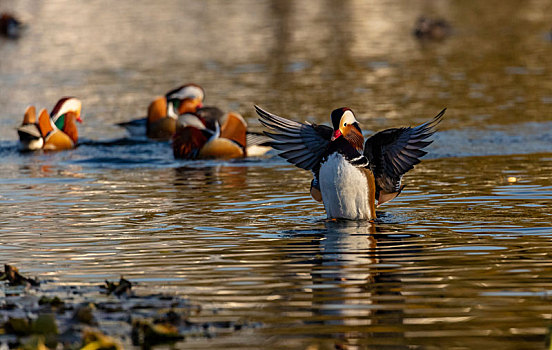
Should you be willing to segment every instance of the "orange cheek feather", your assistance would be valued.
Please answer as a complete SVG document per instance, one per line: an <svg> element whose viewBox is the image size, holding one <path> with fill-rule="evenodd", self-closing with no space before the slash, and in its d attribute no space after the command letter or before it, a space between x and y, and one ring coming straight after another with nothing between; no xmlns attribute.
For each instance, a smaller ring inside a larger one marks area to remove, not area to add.
<svg viewBox="0 0 552 350"><path fill-rule="evenodd" d="M358 130L358 129L350 125L349 125L344 128L345 129L343 135L349 142L354 147L360 152L363 150L364 146L364 139L362 135Z"/></svg>
<svg viewBox="0 0 552 350"><path fill-rule="evenodd" d="M197 109L201 107L201 101L198 99L187 99L183 100L178 109L178 114L181 115L187 113L194 113L198 110Z"/></svg>

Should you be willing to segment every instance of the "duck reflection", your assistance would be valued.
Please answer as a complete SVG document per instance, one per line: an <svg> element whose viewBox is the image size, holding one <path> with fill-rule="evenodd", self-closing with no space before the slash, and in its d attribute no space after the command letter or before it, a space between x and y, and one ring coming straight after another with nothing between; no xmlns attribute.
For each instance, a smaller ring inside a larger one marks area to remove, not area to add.
<svg viewBox="0 0 552 350"><path fill-rule="evenodd" d="M402 349L404 335L398 327L403 323L404 313L403 309L404 299L401 294L400 278L385 261L386 254L382 254L382 247L397 244L385 229L377 226L373 223L361 221L329 221L324 223L325 229L315 232L320 239L319 252L312 271L312 304L311 317L308 323L323 325L327 329L333 329L331 336L337 338L334 346L338 349L354 349L379 348L385 344L391 344L394 349Z"/></svg>
<svg viewBox="0 0 552 350"><path fill-rule="evenodd" d="M174 186L178 189L182 189L188 191L192 188L199 190L210 187L205 185L215 185L219 188L235 189L239 189L246 186L248 166L244 166L223 164L217 164L217 165L201 167L182 166L174 169Z"/></svg>
<svg viewBox="0 0 552 350"><path fill-rule="evenodd" d="M87 178L83 171L82 167L74 165L63 167L58 166L54 164L46 163L48 164L38 163L26 163L18 166L18 173L27 175L32 178L51 178L55 177L76 178L76 179L83 178Z"/></svg>
<svg viewBox="0 0 552 350"><path fill-rule="evenodd" d="M330 273L322 273L321 276L323 280L327 282L334 281L372 281L372 276L369 270L364 271L360 271L352 266L369 266L378 263L379 260L376 255L377 242L373 235L376 233L376 225L370 222L352 221L329 221L325 223L326 230L323 238L321 241L320 254L322 258L320 265L325 272L327 267L334 268L339 268Z"/></svg>

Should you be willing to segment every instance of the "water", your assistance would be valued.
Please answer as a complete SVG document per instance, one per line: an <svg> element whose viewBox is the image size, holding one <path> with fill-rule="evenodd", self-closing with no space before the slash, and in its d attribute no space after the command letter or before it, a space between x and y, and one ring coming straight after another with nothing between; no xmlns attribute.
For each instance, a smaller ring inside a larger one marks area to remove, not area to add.
<svg viewBox="0 0 552 350"><path fill-rule="evenodd" d="M542 349L552 320L552 218L549 207L552 200L552 126L551 43L548 38L550 3L536 0L520 5L515 1L433 2L384 1L371 4L361 2L221 1L166 1L144 4L124 0L119 2L3 1L0 5L22 14L30 26L19 42L0 39L0 214L0 260L18 266L23 272L62 284L93 284L123 276L138 283L137 292L160 291L181 295L215 313L199 314L195 320L245 320L262 326L210 339L198 338L179 343L177 347L200 348L318 349L349 348L465 348ZM254 103L288 118L326 123L330 110L343 105L352 107L367 134L380 129L423 122L448 106L447 114L425 160L405 177L406 188L399 198L379 208L377 224L326 222L323 207L308 197L309 174L273 157L226 162L198 162L174 161L169 144L131 137L113 124L143 115L151 98L190 80L206 88L206 103L242 112L253 130L261 129L252 109ZM15 130L28 103L50 109L63 94L81 97L85 124L79 125L82 145L74 151L51 154L18 154ZM418 43L411 35L412 25L420 14L447 17L455 31L446 41Z"/></svg>

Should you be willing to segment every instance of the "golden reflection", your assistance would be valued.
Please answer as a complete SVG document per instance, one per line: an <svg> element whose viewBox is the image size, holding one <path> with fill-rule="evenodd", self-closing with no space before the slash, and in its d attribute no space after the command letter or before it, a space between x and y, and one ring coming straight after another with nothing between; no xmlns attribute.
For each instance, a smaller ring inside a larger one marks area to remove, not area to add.
<svg viewBox="0 0 552 350"><path fill-rule="evenodd" d="M379 339L385 344L384 338L392 337L392 344L399 346L404 343L404 332L395 326L402 324L404 318L402 290L399 277L391 272L392 268L380 266L386 264L385 257L380 251L387 248L391 240L393 246L397 245L398 241L388 239L388 229L369 222L361 221L325 221L323 230L296 231L295 234L315 234L319 241L319 251L311 271L312 287L305 290L311 294L311 315L305 318L307 323L323 325L335 338L335 347L339 349L365 349L367 343L377 346ZM392 300L393 306L387 307ZM381 242L383 247L377 247Z"/></svg>
<svg viewBox="0 0 552 350"><path fill-rule="evenodd" d="M384 326L376 333L371 333L366 327L372 327L380 324L382 319L388 319L392 313L402 315L402 309L387 310L385 318L379 316L382 311L378 304L384 295L395 295L401 292L391 288L375 288L381 279L386 279L385 274L379 271L377 265L381 263L382 259L378 253L378 243L376 237L377 228L375 224L367 222L339 221L325 223L326 230L325 237L320 243L320 253L322 257L320 265L313 270L313 283L316 287L313 291L313 305L315 314L324 319L323 324L334 326L347 326L349 330L336 333L336 348L345 349L360 349L364 347L358 341L365 341L368 336L374 337L383 332L393 332L391 328L385 330ZM399 333L395 334L395 338L400 337ZM393 317L394 321L401 321Z"/></svg>
<svg viewBox="0 0 552 350"><path fill-rule="evenodd" d="M61 167L58 165L50 164L46 164L38 162L29 163L21 164L19 167L19 172L22 174L29 174L27 175L34 178L43 177L56 177L79 178L85 178L86 176L83 172L82 167L73 165L66 167Z"/></svg>
<svg viewBox="0 0 552 350"><path fill-rule="evenodd" d="M174 170L174 186L178 189L188 190L192 187L197 189L204 186L215 186L221 189L237 189L244 188L247 183L247 177L248 167L244 166L218 165L203 167L189 167L185 166L176 168Z"/></svg>

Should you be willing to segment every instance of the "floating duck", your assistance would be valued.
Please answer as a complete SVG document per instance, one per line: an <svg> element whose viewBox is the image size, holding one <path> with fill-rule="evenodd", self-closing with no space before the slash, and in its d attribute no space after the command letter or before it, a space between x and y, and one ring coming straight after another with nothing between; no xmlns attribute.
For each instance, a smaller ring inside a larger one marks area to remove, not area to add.
<svg viewBox="0 0 552 350"><path fill-rule="evenodd" d="M11 39L16 39L20 36L21 30L23 27L22 23L12 15L8 13L2 13L0 16L0 35L3 35Z"/></svg>
<svg viewBox="0 0 552 350"><path fill-rule="evenodd" d="M446 20L442 19L433 19L422 16L417 19L413 33L417 38L422 39L434 40L438 41L444 39L450 35L452 30L450 24Z"/></svg>
<svg viewBox="0 0 552 350"><path fill-rule="evenodd" d="M74 148L78 140L78 130L75 122L83 122L80 116L81 110L81 101L73 97L64 97L57 102L50 115L45 109L40 110L38 121L36 115L36 110L34 106L30 106L26 109L22 125L18 128L18 132L20 140L20 149L24 151L32 151L41 149L50 151L71 149Z"/></svg>
<svg viewBox="0 0 552 350"><path fill-rule="evenodd" d="M158 97L152 102L148 108L148 114L146 128L146 133L148 137L156 139L170 139L174 134L176 130L176 122L179 116L186 113L193 113L202 106L205 94L203 89L199 86L194 84L187 84L170 91L163 97Z"/></svg>
<svg viewBox="0 0 552 350"><path fill-rule="evenodd" d="M117 124L118 125L125 128L132 134L143 134L145 127L147 137L158 140L170 140L176 131L176 122L179 115L187 113L193 113L202 106L205 94L203 89L199 86L195 84L185 84L168 92L165 96L160 96L154 99L148 107L147 117Z"/></svg>
<svg viewBox="0 0 552 350"><path fill-rule="evenodd" d="M415 127L406 127L389 129L376 133L365 141L358 123L352 110L348 108L338 108L331 113L332 128L324 125L304 124L283 118L265 111L255 105L262 124L275 132L264 132L272 139L271 146L278 151L280 156L296 166L314 172L310 192L313 199L323 203L329 219L376 220L375 201L380 205L397 197L404 187L401 183L402 176L420 162L420 158L428 152L421 150L433 142L425 140L434 134L436 125L441 121L446 108L430 121Z"/></svg>
<svg viewBox="0 0 552 350"><path fill-rule="evenodd" d="M242 116L237 113L232 112L225 114L217 107L204 107L199 109L194 113L186 113L179 116L177 121L176 132L173 138L173 153L175 158L188 159L225 159L245 157L247 153L247 124Z"/></svg>

